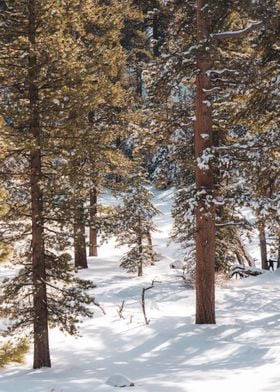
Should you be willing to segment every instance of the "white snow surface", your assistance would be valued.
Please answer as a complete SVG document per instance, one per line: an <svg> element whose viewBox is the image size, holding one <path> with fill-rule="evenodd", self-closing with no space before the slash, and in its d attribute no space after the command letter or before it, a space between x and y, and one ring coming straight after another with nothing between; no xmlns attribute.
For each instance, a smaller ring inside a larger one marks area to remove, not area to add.
<svg viewBox="0 0 280 392"><path fill-rule="evenodd" d="M181 260L176 260L171 263L170 264L170 268L177 269L184 269L186 267L186 263L185 263Z"/></svg>
<svg viewBox="0 0 280 392"><path fill-rule="evenodd" d="M116 387L129 387L134 386L134 384L132 380L128 379L125 375L121 374L115 374L111 376L110 376L106 382L106 384Z"/></svg>
<svg viewBox="0 0 280 392"><path fill-rule="evenodd" d="M173 243L167 248L168 234L171 228L170 209L172 192L158 192L155 197L155 204L164 213L155 219L160 231L153 234L156 248L162 255L161 259L156 265L145 269L143 278L135 277L119 269L119 260L123 252L123 248L115 248L113 240L101 247L99 257L89 259L89 269L79 274L84 277L93 279L97 286L93 291L97 300L105 308L106 316L97 307L93 318L84 320L80 328L81 337L64 336L59 330L51 330L50 337L52 368L46 368L36 371L32 369L32 346L23 365L11 365L5 369L0 370L0 392L111 392L119 389L105 383L116 375L124 375L136 384L128 389L137 392L201 392L206 391L225 392L280 392L280 270L262 275L241 280L233 280L217 287L216 296L217 325L194 325L195 299L194 291L185 287L178 271L170 269L169 263L181 257L180 252ZM153 288L146 292L146 312L151 324L145 325L140 302L142 288L150 286L152 280L158 281ZM120 318L117 311L123 300L125 300L123 315L125 319ZM7 275L7 270L0 271Z"/></svg>

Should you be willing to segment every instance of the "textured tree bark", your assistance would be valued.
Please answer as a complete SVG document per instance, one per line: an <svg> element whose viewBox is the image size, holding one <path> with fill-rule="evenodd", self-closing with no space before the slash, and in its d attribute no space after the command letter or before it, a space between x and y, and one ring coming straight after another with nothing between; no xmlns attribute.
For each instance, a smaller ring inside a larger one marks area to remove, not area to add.
<svg viewBox="0 0 280 392"><path fill-rule="evenodd" d="M142 72L142 68L138 66L138 68L136 70L136 83L137 83L136 87L136 91L137 95L141 98L143 97L143 87Z"/></svg>
<svg viewBox="0 0 280 392"><path fill-rule="evenodd" d="M30 110L30 130L34 140L34 147L30 154L30 181L31 197L32 219L32 264L33 286L33 299L34 319L33 323L34 345L34 350L33 369L44 367L51 367L48 331L48 314L47 303L46 280L45 252L44 243L43 195L40 182L42 178L41 163L41 134L39 110L39 93L36 81L38 70L36 54L29 54L28 65L29 96ZM28 29L28 36L29 42L33 47L36 42L36 0L29 0L28 5L28 16L29 20Z"/></svg>
<svg viewBox="0 0 280 392"><path fill-rule="evenodd" d="M87 260L86 245L85 225L84 220L84 208L82 202L78 201L76 206L75 215L75 222L73 227L74 231L74 256L75 268L84 269L88 268Z"/></svg>
<svg viewBox="0 0 280 392"><path fill-rule="evenodd" d="M138 276L143 276L143 264L142 255L143 251L142 238L141 234L139 235L138 236L138 248L141 259L138 261L137 268Z"/></svg>
<svg viewBox="0 0 280 392"><path fill-rule="evenodd" d="M157 57L160 55L159 50L159 41L158 43L159 37L159 17L156 12L153 17L152 29L153 39L154 40L153 51L154 56Z"/></svg>
<svg viewBox="0 0 280 392"><path fill-rule="evenodd" d="M258 226L259 234L259 240L261 259L261 263L262 269L268 270L269 269L268 265L267 250L267 246L265 229L265 225L262 221Z"/></svg>
<svg viewBox="0 0 280 392"><path fill-rule="evenodd" d="M89 230L89 256L98 256L98 252L97 247L98 246L97 239L97 230L94 228L90 227ZM91 191L90 198L90 220L91 224L95 222L96 221L97 211L97 193L95 188L94 187Z"/></svg>
<svg viewBox="0 0 280 392"><path fill-rule="evenodd" d="M278 247L277 262L277 267L275 268L279 269L280 267L280 239L278 239Z"/></svg>
<svg viewBox="0 0 280 392"><path fill-rule="evenodd" d="M205 199L201 196L196 209L196 311L196 324L211 324L215 323L215 207L211 202L207 203ZM211 67L212 63L209 52L207 50L207 42L209 35L207 21L207 0L197 0L197 33L198 41L201 46L197 58L197 67L199 71L196 82L196 110L195 133L195 151L196 159L200 157L206 149L212 147L213 143L212 126L212 109L205 92L211 89L210 76L207 72ZM200 168L197 164L196 171L196 187L198 192L204 192L208 195L212 195L214 186L214 178L212 168Z"/></svg>
<svg viewBox="0 0 280 392"><path fill-rule="evenodd" d="M151 253L151 265L155 265L155 259L153 249L153 245L151 233L149 230L147 233L147 240L149 249Z"/></svg>

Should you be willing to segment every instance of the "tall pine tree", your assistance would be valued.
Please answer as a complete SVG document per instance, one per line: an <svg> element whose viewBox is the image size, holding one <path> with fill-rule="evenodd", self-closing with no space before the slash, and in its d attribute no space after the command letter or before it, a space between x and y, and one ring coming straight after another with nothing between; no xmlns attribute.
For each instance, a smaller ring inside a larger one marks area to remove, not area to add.
<svg viewBox="0 0 280 392"><path fill-rule="evenodd" d="M83 281L74 277L71 270L70 257L66 252L67 238L62 234L69 224L68 219L62 207L65 193L56 188L64 161L65 139L73 138L73 118L79 102L79 93L83 87L88 90L89 83L82 82L89 71L82 57L84 46L77 40L73 29L78 2L65 2L54 5L51 1L24 0L16 2L7 1L5 10L1 14L1 24L2 60L0 74L2 87L1 110L7 124L6 136L9 142L2 168L2 185L9 189L9 218L7 228L3 228L10 241L25 240L25 251L19 255L21 263L24 267L14 279L4 283L2 300L5 305L2 310L3 315L15 321L11 324L10 330L33 326L34 354L33 368L38 368L51 365L48 334L49 325L58 325L70 333L76 333L76 325L79 315L92 315L85 305L94 301L83 291L94 286L91 282Z"/></svg>

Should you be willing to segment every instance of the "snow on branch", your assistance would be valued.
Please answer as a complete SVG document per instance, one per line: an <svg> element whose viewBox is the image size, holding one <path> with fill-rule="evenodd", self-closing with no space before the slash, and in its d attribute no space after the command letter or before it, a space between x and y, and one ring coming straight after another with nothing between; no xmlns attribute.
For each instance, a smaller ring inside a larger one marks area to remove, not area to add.
<svg viewBox="0 0 280 392"><path fill-rule="evenodd" d="M211 35L212 38L220 40L233 39L242 37L253 31L257 28L262 25L262 22L258 21L257 22L253 22L246 27L242 29L234 31L229 31L220 33L212 34Z"/></svg>
<svg viewBox="0 0 280 392"><path fill-rule="evenodd" d="M210 89L203 89L204 96L208 96L213 94L217 92L220 92L220 87L214 87Z"/></svg>
<svg viewBox="0 0 280 392"><path fill-rule="evenodd" d="M246 278L250 276L257 276L265 273L268 271L254 267L246 266L238 264L237 264L231 267L229 274L229 278L232 278L233 276L242 278Z"/></svg>
<svg viewBox="0 0 280 392"><path fill-rule="evenodd" d="M240 226L244 225L244 222L240 221L239 222L231 221L233 222L217 223L215 225L216 227L220 227L235 226Z"/></svg>
<svg viewBox="0 0 280 392"><path fill-rule="evenodd" d="M229 73L233 73L237 74L239 73L234 70L226 68L222 69L210 69L206 71L206 73L207 77L211 77L212 72L214 74L216 74L221 75L228 72Z"/></svg>

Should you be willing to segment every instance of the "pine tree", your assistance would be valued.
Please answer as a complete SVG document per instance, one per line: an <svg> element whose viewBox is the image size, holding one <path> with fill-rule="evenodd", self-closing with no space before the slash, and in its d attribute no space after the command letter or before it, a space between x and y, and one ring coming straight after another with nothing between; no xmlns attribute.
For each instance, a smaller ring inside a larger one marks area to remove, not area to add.
<svg viewBox="0 0 280 392"><path fill-rule="evenodd" d="M279 102L277 95L277 73L279 54L277 50L277 39L279 28L279 2L274 1L250 3L249 11L254 19L261 22L257 34L251 38L251 49L243 45L241 53L244 60L240 67L241 72L243 65L247 70L237 74L243 76L235 89L227 90L228 105L223 108L223 120L220 124L224 131L230 129L225 139L226 149L221 151L223 157L221 161L228 162L224 166L224 174L229 185L227 192L236 204L252 208L256 215L256 227L259 231L261 264L263 269L267 269L268 252L266 238L266 233L273 228L272 232L277 232L279 225L279 217L277 213L277 197L279 186L277 178L278 165L277 152L279 148L279 128L278 124ZM236 180L241 174L247 179L241 182ZM241 7L248 9L247 2L241 2ZM236 57L240 56L240 47L238 53L234 53ZM223 106L223 98L221 97L221 106ZM230 174L226 174L228 167ZM277 233L275 237L277 244Z"/></svg>
<svg viewBox="0 0 280 392"><path fill-rule="evenodd" d="M255 183L259 184L253 188L255 202L259 199L259 205L255 210L257 213L260 241L260 248L262 267L267 268L268 254L266 240L266 230L269 230L274 235L275 239L272 249L276 261L279 254L279 229L280 225L278 208L279 180L277 174L279 170L279 139L280 135L279 122L279 112L280 110L278 89L279 91L279 63L280 55L278 41L280 24L279 20L280 14L280 5L279 1L266 1L264 2L257 2L252 9L253 15L261 20L263 26L256 42L256 55L254 60L254 64L258 69L258 77L255 88L247 92L247 98L245 108L242 112L249 116L249 126L255 137L255 145L258 145L257 166L249 168L248 172L249 182L252 183L253 172L255 175ZM251 112L257 113L253 118L248 114Z"/></svg>
<svg viewBox="0 0 280 392"><path fill-rule="evenodd" d="M135 88L135 92L137 96L143 98L144 94L143 69L145 65L150 61L153 56L158 56L164 35L163 26L163 21L162 8L158 0L148 1L150 2L134 0L132 3L137 13L138 17L136 18L127 17L125 23L122 36L122 44L128 53L128 63L130 68L130 72L133 76Z"/></svg>
<svg viewBox="0 0 280 392"><path fill-rule="evenodd" d="M154 161L158 158L164 167L164 158L159 154L155 154L155 142L151 134L150 120L154 117L150 109L150 104L147 92L147 87L145 79L145 73L147 68L154 58L159 56L162 47L164 42L166 22L165 8L160 1L156 0L147 2L136 0L132 2L138 12L138 17L133 19L127 18L123 31L122 38L122 43L128 54L127 58L129 73L134 99L135 118L137 118L136 125L141 128L141 140L139 139L136 145L133 135L128 135L128 139L130 147L129 154L132 155L132 148L141 146L144 162L145 160L145 168L149 170L150 178L157 177L154 172L160 164ZM169 179L168 171L166 171L167 176Z"/></svg>
<svg viewBox="0 0 280 392"><path fill-rule="evenodd" d="M228 222L221 221L229 214L222 213L222 209L215 207L228 203L227 194L224 188L226 181L221 175L222 171L221 164L226 162L222 158L222 147L226 139L225 115L221 109L228 107L227 97L233 94L240 95L239 87L245 85L245 70L248 66L247 58L252 54L251 46L255 30L260 26L259 21L251 22L249 12L242 1L226 3L217 0L212 2L197 1L195 7L190 3L171 1L167 2L166 6L170 15L167 38L161 57L152 69L148 78L152 99L162 117L155 120L153 128L161 135L167 134L167 138L176 140L173 135L185 128L184 132L192 144L187 128L191 129L193 120L195 119L195 168L196 185L186 182L184 186L181 181L177 201L184 201L184 194L188 198L182 206L177 206L177 211L181 211L181 217L189 216L191 225L185 224L190 229L186 235L195 233L196 241L196 290L197 294L196 323L215 323L214 277L215 265L215 253L217 256L216 231L216 224L223 225ZM181 101L181 91L185 91L190 110L181 111L179 116L174 119L169 114ZM193 159L185 160L189 162L189 170L193 169ZM220 147L219 161L215 158ZM174 124L170 127L166 127L170 122ZM196 214L196 222L192 221ZM189 182L189 175L185 178Z"/></svg>
<svg viewBox="0 0 280 392"><path fill-rule="evenodd" d="M134 18L136 14L130 6L130 1L121 2L115 1L109 3L95 2L80 3L79 10L80 20L77 28L82 37L84 48L84 60L87 64L87 81L90 89L93 80L95 87L90 93L82 89L81 94L81 103L77 109L76 126L78 130L77 137L68 147L72 153L67 155L67 159L76 173L73 177L72 168L69 175L72 179L73 186L76 180L75 191L72 196L72 206L78 205L78 211L73 212L80 234L79 239L75 248L84 249L80 257L80 261L76 260L76 267L86 267L85 240L85 226L89 226L89 256L97 256L97 232L101 230L102 220L98 212L98 196L103 190L105 186L115 186L108 181L108 175L116 176L125 171L125 158L118 147L118 140L126 136L130 108L132 104L131 94L128 86L126 65L127 55L121 44L123 26L126 17ZM71 158L74 149L76 153L74 159ZM86 106L83 102L87 102Z"/></svg>
<svg viewBox="0 0 280 392"><path fill-rule="evenodd" d="M231 194L234 201L238 206L245 206L250 208L256 214L256 222L255 227L259 231L260 247L261 265L263 269L268 269L268 253L266 237L266 232L269 232L275 236L274 247L277 247L279 232L279 183L278 179L279 165L279 159L277 159L277 152L279 149L279 131L268 128L267 130L262 129L260 132L252 132L248 131L243 137L230 144L230 148L224 155L224 160L231 163L228 168L228 172L223 172L228 177L237 179L242 172L243 181L231 185ZM273 253L278 253L275 248Z"/></svg>
<svg viewBox="0 0 280 392"><path fill-rule="evenodd" d="M58 176L61 170L65 139L72 138L73 111L78 105L80 88L87 70L80 56L83 48L73 36L74 18L77 4L73 2L54 6L48 1L23 0L18 2L6 1L7 6L1 16L1 24L2 60L0 74L3 93L1 97L1 110L7 124L6 135L9 141L1 169L3 186L9 189L9 198L6 237L13 241L31 238L31 242L26 241L25 252L20 255L20 262L24 267L14 279L4 283L1 300L5 305L2 310L2 314L14 321L9 330L33 326L34 354L33 368L51 366L48 335L49 324L59 325L71 334L76 332L76 323L80 314L90 316L91 312L83 305L94 301L83 291L94 287L92 283L74 278L72 272L63 229L69 227L66 215L62 210L62 196L53 185L59 181Z"/></svg>
<svg viewBox="0 0 280 392"><path fill-rule="evenodd" d="M212 251L212 258L211 267L205 277L205 262L210 259L207 253L203 253L207 248L206 244L213 243L215 238L215 214L214 209L215 201L213 204L214 179L219 173L210 163L212 152L214 145L221 144L224 138L223 134L211 140L211 135L204 130L213 127L213 119L217 121L218 117L213 114L211 110L212 106L210 98L213 88L213 82L215 87L223 86L223 82L219 77L213 80L211 75L214 73L234 72L242 77L242 73L237 72L237 63L240 63L240 59L230 57L231 61L229 65L229 69L213 70L214 63L213 56L208 45L214 45L215 50L222 53L227 53L226 50L232 50L235 46L232 41L237 40L242 42L259 24L259 22L249 24L244 28L235 27L235 23L239 23L244 19L245 23L248 16L241 11L237 14L239 8L228 6L223 9L224 15L224 26L229 27L229 31L221 31L213 32L204 30L206 17L212 22L212 28L217 28L213 22L221 10L217 10L217 5L214 1L211 8L207 2L198 2L197 12L200 9L197 19L198 23L197 29L202 33L198 42L202 45L203 52L201 74L197 78L196 97L201 101L196 103L196 124L199 128L199 132L196 131L196 144L198 144L198 151L197 158L202 158L201 162L198 162L197 168L196 183L202 185L202 189L208 189L211 191L205 193L211 198L212 192L212 203L205 208L205 204L203 203L205 211L204 215L206 220L202 225L205 229L205 236L198 231L196 236L200 239L196 241L196 252L200 249L202 257L197 259L196 277L197 309L196 322L199 323L211 322L211 318L214 314L214 285L215 249L213 244ZM212 287L212 299L207 307L205 305L206 298L204 294L209 293L210 287ZM225 58L229 59L229 55L220 54L219 61L216 61L217 66L223 65ZM202 165L202 170L206 176L206 184L200 183L200 165ZM196 214L197 219L201 220L201 205L198 203ZM229 88L229 83L223 87L227 92ZM208 170L211 170L211 176L212 178L209 184L209 174ZM197 61L199 66L201 60L198 53ZM210 223L211 229L207 228L206 221ZM202 267L200 272L198 268L199 264ZM203 282L203 275L205 278L205 285ZM197 223L196 230L200 227ZM204 287L208 287L207 291ZM214 317L212 322L215 322Z"/></svg>
<svg viewBox="0 0 280 392"><path fill-rule="evenodd" d="M151 219L160 212L153 206L151 201L152 193L148 190L143 169L136 168L131 174L125 193L122 198L122 205L118 208L116 212L120 222L117 226L117 240L119 245L127 245L130 249L121 260L120 266L130 272L137 272L137 276L142 276L144 266L153 264L156 256L151 241L151 233L156 229Z"/></svg>

